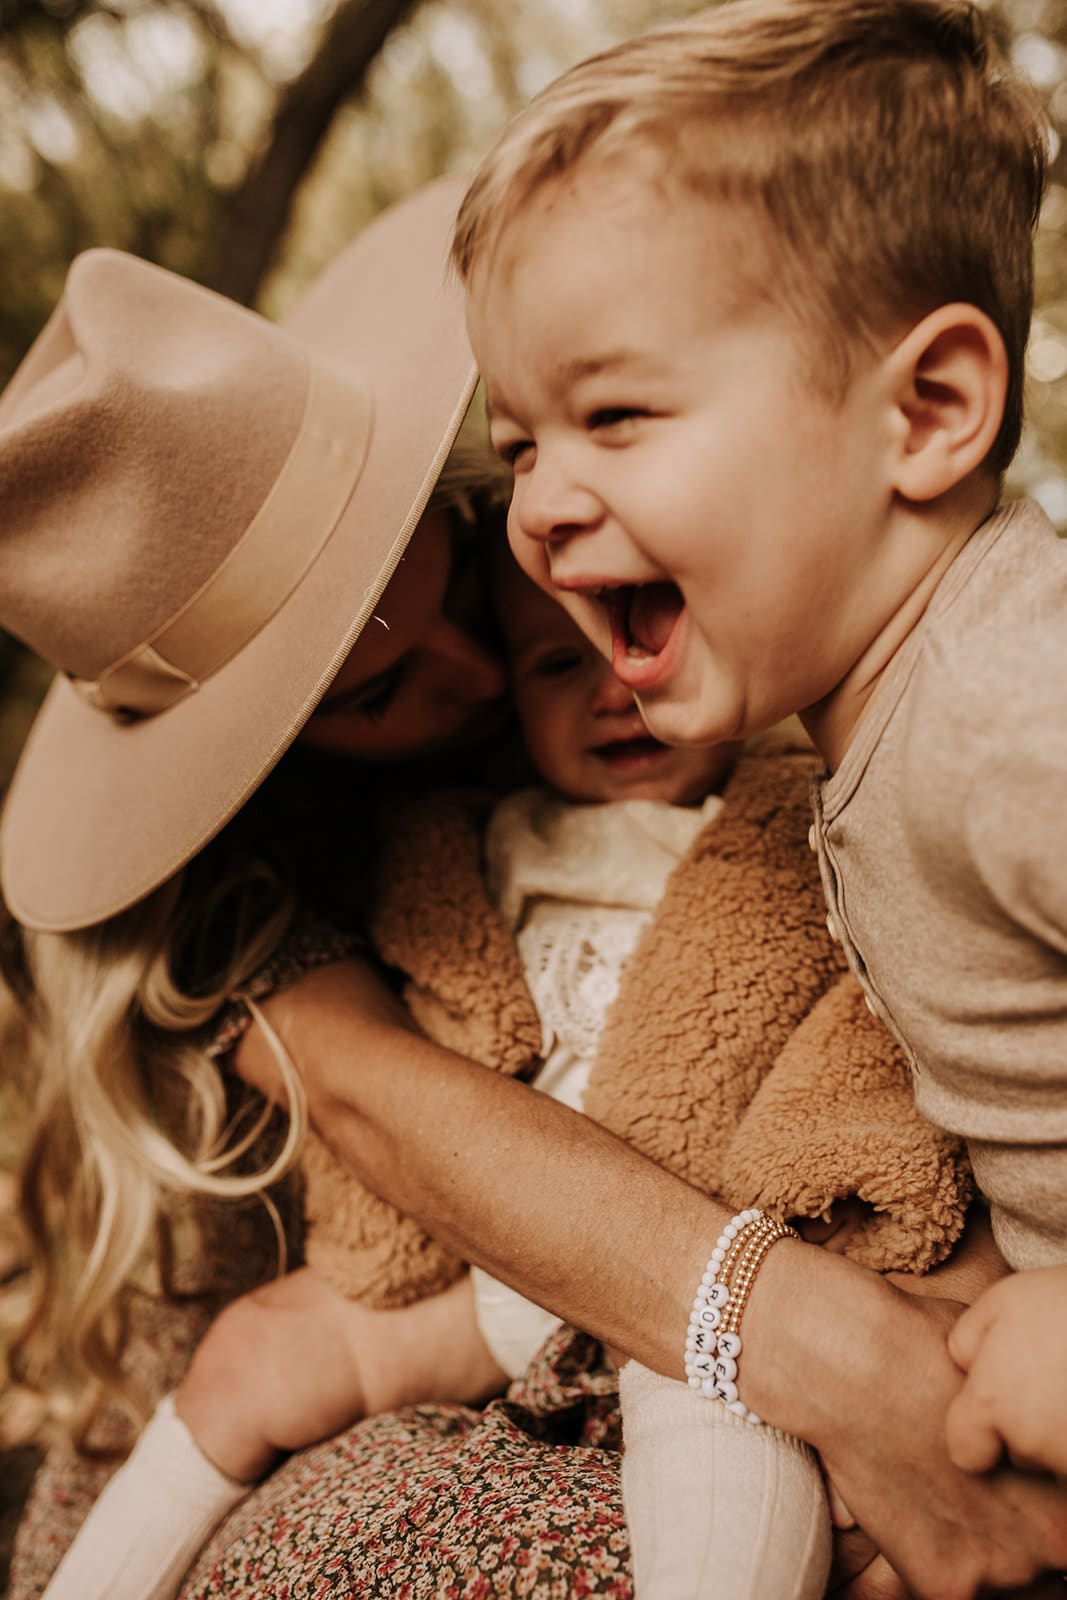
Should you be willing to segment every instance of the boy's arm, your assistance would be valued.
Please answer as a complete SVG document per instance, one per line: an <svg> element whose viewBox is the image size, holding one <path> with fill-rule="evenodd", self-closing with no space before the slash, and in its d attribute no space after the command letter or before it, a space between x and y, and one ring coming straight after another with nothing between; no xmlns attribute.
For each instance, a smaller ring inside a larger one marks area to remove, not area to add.
<svg viewBox="0 0 1067 1600"><path fill-rule="evenodd" d="M667 1376L678 1376L693 1291L727 1215L723 1208L644 1158L600 1127L546 1097L443 1051L417 1035L397 1002L370 967L351 961L320 969L264 1006L305 1077L313 1121L369 1186L418 1218L442 1241L549 1309ZM1020 1588L1045 1567L1067 1568L1067 1491L1007 1469L979 1481L952 1466L944 1443L944 1414L962 1381L945 1348L946 1309L904 1295L869 1271L814 1247L786 1240L768 1255L746 1312L743 1396L761 1415L819 1448L844 1498L916 1594L972 1593L979 1583ZM253 1029L238 1056L241 1072L270 1091L273 1082L268 1051ZM902 1594L900 1587L866 1590L869 1596Z"/></svg>

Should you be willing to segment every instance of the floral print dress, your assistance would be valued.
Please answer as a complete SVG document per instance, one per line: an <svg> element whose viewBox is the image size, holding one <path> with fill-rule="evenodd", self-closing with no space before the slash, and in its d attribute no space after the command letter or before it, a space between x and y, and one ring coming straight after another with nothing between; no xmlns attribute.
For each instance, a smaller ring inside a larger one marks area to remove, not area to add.
<svg viewBox="0 0 1067 1600"><path fill-rule="evenodd" d="M615 1374L597 1341L564 1327L551 1336L526 1372L483 1410L457 1405L425 1404L371 1418L289 1458L233 1510L195 1562L181 1591L181 1600L350 1600L362 1598L495 1600L499 1596L632 1598L629 1545L620 1487L621 1428ZM139 1297L133 1305L129 1366L149 1407L177 1384L205 1328L224 1303L274 1274L275 1242L261 1207L214 1208L200 1223L196 1255L180 1272L177 1286L188 1298ZM36 1600L116 1463L87 1459L62 1443L51 1450L38 1475L18 1533L7 1600ZM311 967L350 954L353 944L309 923L259 975L250 991L257 1000L284 986ZM249 1012L238 1002L228 1007L214 1033L213 1054L231 1051L248 1025ZM132 1445L133 1427L115 1411L103 1416L93 1443L112 1452Z"/></svg>

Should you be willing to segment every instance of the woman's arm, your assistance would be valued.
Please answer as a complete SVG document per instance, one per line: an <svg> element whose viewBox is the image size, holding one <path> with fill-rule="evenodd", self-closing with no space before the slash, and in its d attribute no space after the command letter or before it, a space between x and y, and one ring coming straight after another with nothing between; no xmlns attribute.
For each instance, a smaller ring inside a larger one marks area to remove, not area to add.
<svg viewBox="0 0 1067 1600"><path fill-rule="evenodd" d="M678 1376L693 1290L727 1214L724 1209L570 1109L424 1040L374 971L355 960L319 969L264 1007L305 1078L313 1120L325 1138L370 1187L416 1217L446 1244L558 1314L668 1376ZM917 1300L849 1261L795 1240L771 1250L746 1310L742 1394L752 1409L818 1448L846 1503L917 1595L971 1595L980 1584L1020 1588L1046 1567L1067 1568L1067 1489L1006 1468L979 1480L952 1467L944 1442L944 1415L962 1381L944 1345L953 1312L943 1304ZM237 1060L243 1075L269 1092L274 1082L269 1050L252 1029ZM893 1597L900 1589L872 1587L850 1593Z"/></svg>

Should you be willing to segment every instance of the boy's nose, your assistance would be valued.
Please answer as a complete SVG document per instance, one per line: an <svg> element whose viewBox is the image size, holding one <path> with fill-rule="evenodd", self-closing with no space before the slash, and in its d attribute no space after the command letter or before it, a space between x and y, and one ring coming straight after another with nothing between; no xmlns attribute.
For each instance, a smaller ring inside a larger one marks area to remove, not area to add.
<svg viewBox="0 0 1067 1600"><path fill-rule="evenodd" d="M423 651L434 658L439 674L438 685L440 693L450 701L471 705L503 698L507 684L504 667L495 655L463 629L446 617L440 617L432 630L422 641Z"/></svg>
<svg viewBox="0 0 1067 1600"><path fill-rule="evenodd" d="M542 541L558 541L596 524L601 514L600 504L595 494L540 458L528 471L518 474L514 484L511 513L519 530L529 538Z"/></svg>

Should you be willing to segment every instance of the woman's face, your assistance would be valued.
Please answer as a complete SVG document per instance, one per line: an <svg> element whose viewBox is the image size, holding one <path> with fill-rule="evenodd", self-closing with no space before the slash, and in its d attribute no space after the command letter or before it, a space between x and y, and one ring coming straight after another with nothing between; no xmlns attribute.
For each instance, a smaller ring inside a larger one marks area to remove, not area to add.
<svg viewBox="0 0 1067 1600"><path fill-rule="evenodd" d="M475 740L492 725L505 689L505 676L499 660L468 631L478 611L474 583L453 579L453 542L447 513L437 510L425 513L375 612L301 736L303 744L377 763L424 755L446 746Z"/></svg>

